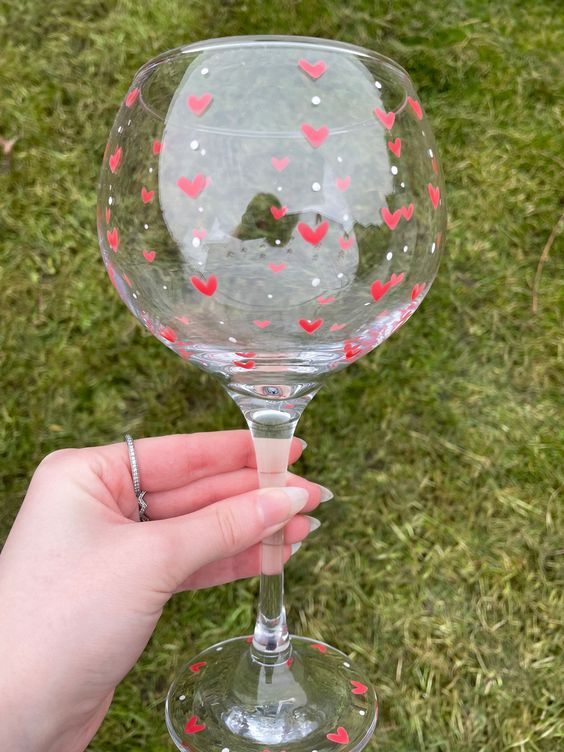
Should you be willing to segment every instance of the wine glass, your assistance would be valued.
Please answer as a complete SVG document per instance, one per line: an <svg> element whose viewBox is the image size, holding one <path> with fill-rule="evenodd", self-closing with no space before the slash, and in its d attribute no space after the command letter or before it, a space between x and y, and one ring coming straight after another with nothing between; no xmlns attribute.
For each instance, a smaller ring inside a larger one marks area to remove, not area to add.
<svg viewBox="0 0 564 752"><path fill-rule="evenodd" d="M443 180L431 129L409 76L397 63L366 49L329 40L298 37L259 36L209 40L164 53L140 68L120 107L108 140L99 187L98 228L102 255L111 280L128 308L161 342L182 357L217 377L242 411L254 439L260 486L285 486L290 443L300 415L327 375L342 369L379 345L410 317L425 297L436 273L446 225ZM288 636L283 593L283 532L263 541L258 612L254 634L216 644L190 660L175 678L165 703L168 728L177 748L210 752L321 752L363 749L377 724L377 697L370 682L340 651L320 641Z"/></svg>

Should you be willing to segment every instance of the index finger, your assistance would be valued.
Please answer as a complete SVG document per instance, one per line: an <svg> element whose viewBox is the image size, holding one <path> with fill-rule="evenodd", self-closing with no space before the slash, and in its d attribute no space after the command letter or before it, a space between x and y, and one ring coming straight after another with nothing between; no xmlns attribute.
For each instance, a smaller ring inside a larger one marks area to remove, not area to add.
<svg viewBox="0 0 564 752"><path fill-rule="evenodd" d="M134 442L140 480L141 489L149 493L164 490L171 490L208 476L232 471L247 467L256 468L256 459L251 434L246 430L230 430L224 431L181 434L139 439ZM130 475L131 471L127 446L125 442L100 448L108 453L108 458ZM289 462L294 463L302 453L304 446L300 439L294 438L291 444Z"/></svg>

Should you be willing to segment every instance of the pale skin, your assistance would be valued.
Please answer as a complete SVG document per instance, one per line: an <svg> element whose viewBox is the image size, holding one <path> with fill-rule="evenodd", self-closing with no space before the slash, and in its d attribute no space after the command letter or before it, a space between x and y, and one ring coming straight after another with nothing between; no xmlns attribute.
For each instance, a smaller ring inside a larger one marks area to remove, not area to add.
<svg viewBox="0 0 564 752"><path fill-rule="evenodd" d="M110 705L115 688L138 660L156 625L166 602L177 592L207 587L258 574L260 540L279 529L285 529L285 559L291 555L291 545L304 539L313 527L305 512L313 510L327 492L317 484L289 473L287 489L259 489L251 439L247 431L225 431L145 439L134 442L151 522L140 523L125 443L92 448L63 450L49 455L38 467L0 557L0 703L0 749L15 752L82 752L94 736ZM294 438L290 453L290 464L300 457L303 445Z"/></svg>

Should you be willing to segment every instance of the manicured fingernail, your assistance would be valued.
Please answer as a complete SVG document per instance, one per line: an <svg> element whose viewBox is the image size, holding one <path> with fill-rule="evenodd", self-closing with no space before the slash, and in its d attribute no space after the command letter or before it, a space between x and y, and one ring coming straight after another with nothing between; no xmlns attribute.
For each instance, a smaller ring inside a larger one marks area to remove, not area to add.
<svg viewBox="0 0 564 752"><path fill-rule="evenodd" d="M310 530L309 531L310 533L318 529L321 525L322 524L320 520L312 516L308 515L304 515L308 521Z"/></svg>
<svg viewBox="0 0 564 752"><path fill-rule="evenodd" d="M301 548L302 544L302 542L301 541L291 545L291 551L290 556L293 556Z"/></svg>
<svg viewBox="0 0 564 752"><path fill-rule="evenodd" d="M292 517L304 507L308 501L309 495L306 489L294 486L288 486L277 488L267 488L259 490L257 504L266 526L279 525Z"/></svg>
<svg viewBox="0 0 564 752"><path fill-rule="evenodd" d="M306 449L308 445L306 441L300 438L298 438L299 443L300 442L302 449L302 451Z"/></svg>
<svg viewBox="0 0 564 752"><path fill-rule="evenodd" d="M319 484L318 483L320 490L320 503L323 503L328 501L334 498L334 494L327 488Z"/></svg>

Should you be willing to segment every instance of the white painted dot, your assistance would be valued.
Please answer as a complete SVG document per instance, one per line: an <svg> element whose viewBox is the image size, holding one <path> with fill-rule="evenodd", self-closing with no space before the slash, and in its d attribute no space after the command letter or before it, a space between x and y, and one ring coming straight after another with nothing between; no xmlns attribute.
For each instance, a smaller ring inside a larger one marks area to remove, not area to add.
<svg viewBox="0 0 564 752"><path fill-rule="evenodd" d="M283 190L282 186L278 186L277 189L279 192Z"/></svg>
<svg viewBox="0 0 564 752"><path fill-rule="evenodd" d="M421 132L423 136L425 136L425 132L423 129Z"/></svg>
<svg viewBox="0 0 564 752"><path fill-rule="evenodd" d="M120 125L118 128L118 133L122 133L123 129L122 125L121 127Z"/></svg>
<svg viewBox="0 0 564 752"><path fill-rule="evenodd" d="M366 714L366 711L364 710L360 710L359 713L362 717L363 716Z"/></svg>
<svg viewBox="0 0 564 752"><path fill-rule="evenodd" d="M163 285L163 289L166 290L168 289L166 285Z"/></svg>
<svg viewBox="0 0 564 752"><path fill-rule="evenodd" d="M153 167L150 167L149 169L149 173L152 173L153 171Z"/></svg>
<svg viewBox="0 0 564 752"><path fill-rule="evenodd" d="M311 284L312 284L313 287L315 287L319 286L321 280L317 277L313 279Z"/></svg>
<svg viewBox="0 0 564 752"><path fill-rule="evenodd" d="M144 228L145 230L149 229L149 225L148 224L144 224Z"/></svg>
<svg viewBox="0 0 564 752"><path fill-rule="evenodd" d="M204 156L206 155L206 149L202 148L201 151L201 155Z"/></svg>
<svg viewBox="0 0 564 752"><path fill-rule="evenodd" d="M376 88L381 89L382 87L382 83L376 80L374 83L376 87Z"/></svg>
<svg viewBox="0 0 564 752"><path fill-rule="evenodd" d="M235 343L238 341L233 337L229 337L228 339L231 343Z"/></svg>
<svg viewBox="0 0 564 752"><path fill-rule="evenodd" d="M397 175L398 171L397 165L396 167L394 164L391 168L391 172L393 175Z"/></svg>
<svg viewBox="0 0 564 752"><path fill-rule="evenodd" d="M108 204L111 205L112 205L113 201L113 197L111 195L108 199Z"/></svg>
<svg viewBox="0 0 564 752"><path fill-rule="evenodd" d="M137 299L137 297L136 293L133 293L132 296L134 299Z"/></svg>
<svg viewBox="0 0 564 752"><path fill-rule="evenodd" d="M404 188L405 188L405 183L402 181L400 184L401 187Z"/></svg>
<svg viewBox="0 0 564 752"><path fill-rule="evenodd" d="M198 206L198 210L201 214L204 210L204 209L201 205L199 208Z"/></svg>
<svg viewBox="0 0 564 752"><path fill-rule="evenodd" d="M433 152L431 148L429 148L428 151L429 156L432 158L433 158Z"/></svg>
<svg viewBox="0 0 564 752"><path fill-rule="evenodd" d="M193 247L197 248L200 246L201 242L200 238L196 237L195 236L192 240L192 243Z"/></svg>
<svg viewBox="0 0 564 752"><path fill-rule="evenodd" d="M337 279L338 278L340 279L344 277L344 274L342 273L338 273L337 275Z"/></svg>
<svg viewBox="0 0 564 752"><path fill-rule="evenodd" d="M198 261L198 265L202 266L203 264L203 262L202 261Z"/></svg>
<svg viewBox="0 0 564 752"><path fill-rule="evenodd" d="M404 245L403 250L403 251L405 254L408 250L408 245Z"/></svg>
<svg viewBox="0 0 564 752"><path fill-rule="evenodd" d="M230 752L229 748L226 747L222 749L221 752Z"/></svg>
<svg viewBox="0 0 564 752"><path fill-rule="evenodd" d="M178 699L180 700L178 701L184 701L186 699L185 695L180 695Z"/></svg>
<svg viewBox="0 0 564 752"><path fill-rule="evenodd" d="M132 121L131 120L130 118L127 123L127 126L130 126Z"/></svg>
<svg viewBox="0 0 564 752"><path fill-rule="evenodd" d="M196 140L192 140L190 143L190 148L193 150L197 150L199 147L199 142Z"/></svg>
<svg viewBox="0 0 564 752"><path fill-rule="evenodd" d="M223 650L223 648L224 647L220 646L216 648L216 652L219 652Z"/></svg>
<svg viewBox="0 0 564 752"><path fill-rule="evenodd" d="M313 191L317 192L321 190L321 186L320 183L316 182L314 182L311 187Z"/></svg>
<svg viewBox="0 0 564 752"><path fill-rule="evenodd" d="M436 244L437 243L433 242L431 248L431 252L433 255L436 249Z"/></svg>
<svg viewBox="0 0 564 752"><path fill-rule="evenodd" d="M349 220L349 216L348 214L344 214L343 217L343 221L347 221Z"/></svg>
<svg viewBox="0 0 564 752"><path fill-rule="evenodd" d="M226 323L223 321L219 321L220 324L223 325Z"/></svg>
<svg viewBox="0 0 564 752"><path fill-rule="evenodd" d="M390 251L386 254L386 258L389 262L392 259L393 255L394 254Z"/></svg>
<svg viewBox="0 0 564 752"><path fill-rule="evenodd" d="M341 156L337 156L337 161L340 163L342 163L343 160Z"/></svg>
<svg viewBox="0 0 564 752"><path fill-rule="evenodd" d="M280 239L276 239L275 242L276 245L280 245L281 244L281 240Z"/></svg>
<svg viewBox="0 0 564 752"><path fill-rule="evenodd" d="M206 67L205 67L201 69L201 74L204 76L208 75L209 71L210 70Z"/></svg>
<svg viewBox="0 0 564 752"><path fill-rule="evenodd" d="M364 303L365 306L369 306L370 304L370 302L368 302Z"/></svg>
<svg viewBox="0 0 564 752"><path fill-rule="evenodd" d="M268 294L267 296L270 300L271 298L272 300L273 296L272 294Z"/></svg>
<svg viewBox="0 0 564 752"><path fill-rule="evenodd" d="M316 96L312 97L311 101L314 106L316 106L320 104L321 100L319 96Z"/></svg>

